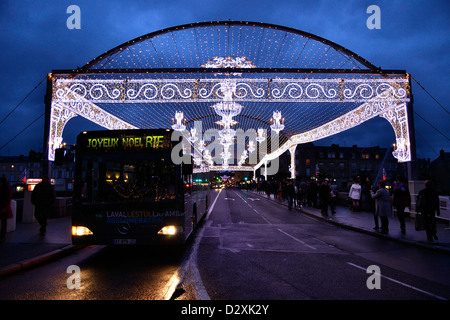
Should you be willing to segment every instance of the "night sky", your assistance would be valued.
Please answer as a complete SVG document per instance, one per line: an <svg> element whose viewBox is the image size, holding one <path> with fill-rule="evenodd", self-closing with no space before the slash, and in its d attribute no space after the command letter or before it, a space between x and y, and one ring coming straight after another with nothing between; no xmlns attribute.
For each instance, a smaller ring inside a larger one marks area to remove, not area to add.
<svg viewBox="0 0 450 320"><path fill-rule="evenodd" d="M240 20L262 22L281 25L309 32L334 42L356 53L376 66L385 69L407 70L441 105L437 103L413 80L414 114L418 158L437 158L441 148L450 153L449 89L450 77L450 1L290 1L269 0L247 1L243 0L137 1L110 0L106 1L0 0L0 39L2 70L0 80L0 156L26 154L31 150L42 151L43 139L44 117L39 117L44 111L45 80L38 86L48 73L55 69L73 69L79 67L108 50L139 36L165 28L194 22L228 20ZM377 118L338 135L315 142L318 146L336 143L342 146L374 146L389 147L395 140L394 131L385 119ZM63 136L67 142L74 143L76 134L82 130L99 128L79 116L67 123ZM65 24L70 15L66 11L70 5L78 5L81 10L81 29L69 30ZM366 22L370 15L366 11L369 5L378 5L381 11L381 29L368 30ZM15 136L28 126L26 130L8 143ZM20 102L37 86L23 103Z"/></svg>

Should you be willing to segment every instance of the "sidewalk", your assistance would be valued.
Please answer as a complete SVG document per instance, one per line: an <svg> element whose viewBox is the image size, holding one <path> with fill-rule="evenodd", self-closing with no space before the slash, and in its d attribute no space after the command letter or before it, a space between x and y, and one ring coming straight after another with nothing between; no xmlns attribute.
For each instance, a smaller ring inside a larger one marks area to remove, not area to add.
<svg viewBox="0 0 450 320"><path fill-rule="evenodd" d="M375 225L374 218L372 213L362 211L358 212L352 212L349 207L341 206L336 206L336 214L332 215L330 211L327 217L321 214L321 210L312 207L304 206L301 208L295 208L293 210L307 214L317 219L352 230L375 236L416 246L450 254L450 226L448 221L444 220L437 220L437 232L438 240L428 241L425 231L415 231L414 218L408 217L405 218L406 233L402 234L400 230L400 224L397 216L389 217L389 234L383 234L373 229ZM287 201L280 201L271 195L270 200L287 207ZM259 196L268 199L266 194L260 194L255 191L248 191L254 194L258 194Z"/></svg>
<svg viewBox="0 0 450 320"><path fill-rule="evenodd" d="M71 252L79 247L71 245L71 217L54 218L48 220L47 232L45 236L40 235L39 230L40 225L36 222L30 223L17 222L16 230L6 234L6 240L0 244L0 277L8 275L30 268L39 264Z"/></svg>

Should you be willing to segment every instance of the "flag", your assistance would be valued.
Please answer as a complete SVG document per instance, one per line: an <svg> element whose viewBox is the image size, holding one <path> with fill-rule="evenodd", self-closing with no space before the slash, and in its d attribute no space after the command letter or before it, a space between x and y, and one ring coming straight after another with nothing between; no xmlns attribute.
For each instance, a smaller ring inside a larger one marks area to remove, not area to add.
<svg viewBox="0 0 450 320"><path fill-rule="evenodd" d="M25 184L27 180L28 176L28 173L26 167L23 172L19 175L18 181L19 183L23 183Z"/></svg>

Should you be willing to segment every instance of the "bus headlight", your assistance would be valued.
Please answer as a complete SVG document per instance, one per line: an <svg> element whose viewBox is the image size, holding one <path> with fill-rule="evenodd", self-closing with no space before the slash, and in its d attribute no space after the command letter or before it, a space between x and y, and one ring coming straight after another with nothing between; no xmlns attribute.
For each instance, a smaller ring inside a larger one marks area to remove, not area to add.
<svg viewBox="0 0 450 320"><path fill-rule="evenodd" d="M159 233L157 234L164 235L175 235L183 230L181 226L177 226L169 225L170 226L165 226L157 232Z"/></svg>
<svg viewBox="0 0 450 320"><path fill-rule="evenodd" d="M89 228L82 226L72 226L72 235L74 236L78 236L93 235L93 233Z"/></svg>

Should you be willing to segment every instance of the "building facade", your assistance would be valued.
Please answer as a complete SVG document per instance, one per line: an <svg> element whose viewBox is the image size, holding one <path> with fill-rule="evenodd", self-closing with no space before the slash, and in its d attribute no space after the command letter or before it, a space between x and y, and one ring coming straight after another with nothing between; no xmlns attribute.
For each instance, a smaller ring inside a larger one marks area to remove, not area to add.
<svg viewBox="0 0 450 320"><path fill-rule="evenodd" d="M399 174L406 177L406 164L399 163L393 156L390 148L380 148L379 146L369 147L358 147L356 144L351 147L342 147L337 144L333 144L330 146L316 146L312 143L298 145L296 151L296 175L297 179L307 179L313 177L326 177L336 179L339 188L347 188L347 182L358 177L364 179L368 176L373 181L381 179L384 177L389 180L394 178Z"/></svg>
<svg viewBox="0 0 450 320"><path fill-rule="evenodd" d="M5 177L13 189L14 193L20 195L26 185L28 179L41 179L44 171L43 153L37 153L31 150L28 156L21 155L19 156L0 156L0 177ZM50 178L53 179L53 183L55 187L55 191L64 192L71 192L72 188L74 173L74 167L73 156L69 155L61 166L54 166L52 165Z"/></svg>

